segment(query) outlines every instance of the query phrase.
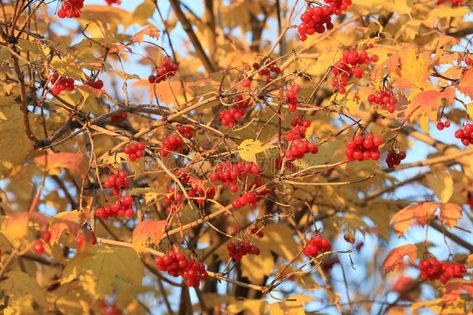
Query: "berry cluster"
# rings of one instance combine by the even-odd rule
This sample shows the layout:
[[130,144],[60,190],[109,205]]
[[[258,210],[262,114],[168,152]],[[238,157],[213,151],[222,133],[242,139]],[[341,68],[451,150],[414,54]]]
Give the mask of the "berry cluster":
[[182,135],[184,137],[190,139],[194,138],[193,137],[194,128],[191,126],[186,125],[179,128],[178,129],[178,133]]
[[306,120],[303,120],[301,115],[297,114],[296,114],[292,120],[291,125],[293,128],[285,133],[285,137],[286,141],[292,141],[300,139],[302,139],[305,137],[305,133],[307,129],[310,125],[310,121]]
[[448,120],[444,120],[446,121],[439,121],[437,122],[437,126],[436,126],[438,130],[443,130],[445,128],[449,128],[451,124],[452,123]]
[[161,65],[162,66],[157,67],[157,71],[156,75],[150,75],[148,79],[150,83],[158,83],[174,76],[175,76],[178,67],[177,64],[172,63],[168,58],[162,60]]
[[58,10],[57,14],[59,18],[77,18],[81,16],[81,14],[80,10],[83,8],[84,4],[84,0],[65,0],[62,4],[60,9]]
[[231,185],[231,192],[235,193],[238,189],[237,184],[237,180],[246,178],[250,173],[256,176],[260,176],[261,170],[258,164],[251,162],[238,162],[234,164],[229,161],[217,164],[216,169],[211,175],[211,181],[221,181],[226,186]]
[[306,153],[316,154],[318,151],[318,146],[314,143],[312,143],[304,139],[297,139],[291,142],[291,147],[286,150],[285,153],[285,158],[290,161],[297,159],[303,159]]
[[241,208],[247,205],[254,206],[257,200],[257,196],[256,193],[252,192],[246,192],[239,197],[235,199],[232,203],[232,207],[235,209]]
[[465,56],[464,61],[467,66],[469,66],[473,65],[473,59],[470,57],[466,57]]
[[443,4],[449,2],[453,3],[452,4],[452,6],[458,6],[462,4],[463,2],[463,0],[437,0],[437,5]]
[[274,79],[281,73],[281,69],[276,65],[274,61],[270,59],[266,59],[262,64],[256,62],[252,65],[254,70],[259,72],[257,74],[263,77],[266,77],[266,82],[269,83]]
[[51,89],[52,94],[57,95],[58,95],[63,91],[72,91],[75,89],[74,85],[74,81],[72,78],[59,76],[58,73],[54,73],[52,79],[51,77],[51,81],[53,85]]
[[332,249],[330,242],[325,238],[321,236],[313,235],[307,243],[303,251],[305,255],[312,258],[316,258],[319,254],[329,251],[333,250]]
[[114,4],[119,5],[121,4],[121,0],[105,0],[108,5],[112,5]]
[[307,38],[307,35],[311,35],[315,33],[322,33],[333,28],[333,24],[331,22],[332,15],[341,15],[343,11],[346,11],[351,4],[351,0],[324,0],[327,5],[323,5],[314,7],[308,7],[305,13],[301,14],[301,23],[298,28],[299,36],[300,40],[304,42]]
[[372,160],[378,160],[380,156],[379,147],[382,143],[382,137],[369,134],[364,137],[359,134],[353,138],[353,140],[348,141],[346,145],[346,156],[348,161],[352,161]]
[[203,205],[207,199],[212,199],[215,195],[215,188],[211,188],[207,190],[206,190],[202,187],[193,187],[188,190],[188,196],[191,198],[195,198],[197,203],[200,205]]
[[205,280],[208,276],[204,263],[199,263],[190,258],[185,257],[183,253],[174,250],[170,250],[162,257],[158,257],[155,259],[155,263],[158,269],[159,270],[168,272],[168,274],[174,277],[182,276],[186,281],[186,285],[189,287],[198,287],[201,280]]
[[144,154],[145,144],[138,142],[137,142],[124,147],[123,151],[127,154],[129,159],[132,161],[134,161],[144,156]]
[[385,160],[389,168],[392,168],[396,166],[400,165],[401,161],[405,159],[406,157],[406,152],[393,149],[389,150],[387,155],[386,160]]
[[370,55],[365,51],[360,52],[356,50],[347,50],[343,52],[342,59],[336,63],[334,67],[332,68],[332,72],[335,76],[332,82],[332,87],[337,89],[339,93],[343,94],[347,92],[345,88],[349,80],[352,76],[358,79],[361,79],[363,75],[363,70],[362,65],[368,65],[373,62],[377,62],[379,58],[377,55]]
[[178,192],[173,188],[169,188],[168,191],[167,195],[164,199],[163,202],[166,207],[168,207],[166,209],[168,213],[172,213],[178,210],[182,207],[184,199],[184,196],[182,192]]
[[235,260],[239,260],[244,256],[248,254],[257,255],[261,254],[259,248],[252,244],[247,241],[241,241],[239,242],[231,242],[227,243],[227,249],[229,254],[231,258]]
[[128,115],[128,113],[124,112],[120,113],[118,113],[111,116],[111,120],[112,122],[116,122],[121,121],[127,119]]
[[184,147],[184,141],[182,137],[178,135],[171,135],[167,137],[166,137],[163,142],[163,148],[160,152],[161,157],[165,157],[169,155],[169,153],[174,152],[180,152]]
[[105,181],[104,184],[105,188],[112,189],[113,189],[113,194],[118,196],[120,193],[121,189],[126,189],[129,187],[129,183],[127,178],[128,174],[125,170],[121,170],[117,172],[116,172],[108,177]]
[[236,96],[234,101],[235,105],[227,109],[223,110],[219,112],[219,117],[221,121],[221,126],[226,126],[230,128],[234,128],[237,122],[241,120],[244,116],[248,108],[251,104],[251,98],[247,97],[245,100],[242,94]]
[[288,103],[288,110],[291,112],[295,112],[297,109],[298,104],[297,93],[299,92],[300,88],[300,86],[296,84],[295,84],[287,91],[285,97],[286,103]]
[[260,238],[263,238],[264,236],[264,232],[262,230],[263,228],[262,227],[254,226],[250,231],[251,234],[255,235]]
[[462,128],[458,130],[455,132],[455,136],[457,139],[461,139],[462,143],[466,146],[473,144],[473,124],[469,123]]
[[103,81],[99,79],[95,80],[89,79],[86,83],[86,84],[95,89],[102,89],[104,85]]
[[374,103],[378,105],[383,109],[388,111],[390,113],[394,113],[397,102],[396,98],[393,95],[393,91],[390,89],[384,89],[382,90],[376,91],[375,93],[368,96],[367,101],[371,103]]
[[443,283],[447,282],[452,278],[461,278],[466,272],[466,267],[458,262],[449,263],[451,262],[442,262],[438,261],[435,257],[428,257],[430,258],[422,259],[419,263],[419,268],[421,272],[420,276],[422,280],[439,280]]
[[135,215],[132,208],[133,202],[133,197],[130,195],[126,195],[121,197],[113,203],[100,208],[96,208],[95,215],[104,220],[114,216],[131,218]]

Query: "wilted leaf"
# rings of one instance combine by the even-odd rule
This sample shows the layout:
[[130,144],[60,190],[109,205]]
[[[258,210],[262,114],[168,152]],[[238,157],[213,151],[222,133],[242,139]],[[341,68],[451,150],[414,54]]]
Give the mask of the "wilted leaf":
[[155,39],[159,39],[160,35],[160,31],[154,26],[152,25],[148,25],[150,26],[147,26],[138,32],[132,37],[132,41],[135,43],[141,44],[144,39],[145,36],[147,36],[151,37]]
[[408,244],[392,249],[386,258],[383,263],[383,267],[388,273],[394,271],[401,269],[404,264],[404,256],[408,256],[410,264],[414,263],[417,256],[417,247],[412,244]]

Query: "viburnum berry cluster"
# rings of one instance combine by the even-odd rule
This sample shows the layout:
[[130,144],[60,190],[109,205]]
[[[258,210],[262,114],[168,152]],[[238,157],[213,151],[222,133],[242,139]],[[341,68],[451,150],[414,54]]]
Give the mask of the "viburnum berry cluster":
[[168,153],[176,152],[180,152],[183,148],[184,150],[185,145],[184,141],[182,137],[176,134],[177,135],[170,135],[165,138],[163,142],[163,148],[160,152],[160,156],[162,157],[166,157],[170,154]]
[[430,257],[423,259],[419,262],[419,268],[421,272],[420,276],[422,280],[432,280],[430,281],[439,280],[445,284],[452,278],[462,278],[466,272],[466,268],[464,265],[457,262],[442,262],[438,261],[435,257]]
[[157,257],[155,260],[156,267],[161,271],[166,271],[170,275],[174,277],[182,276],[186,280],[185,282],[186,286],[191,287],[198,287],[201,280],[205,280],[208,276],[206,269],[204,264],[199,262],[194,261],[192,258],[187,257],[181,252],[173,250],[168,250],[164,257]]
[[382,136],[375,136],[372,134],[367,134],[365,137],[358,133],[353,139],[348,141],[346,145],[346,156],[349,161],[353,161],[374,160],[378,160],[380,157],[379,147],[382,143]]
[[74,86],[74,81],[72,78],[60,76],[59,75],[58,73],[54,73],[51,79],[51,82],[53,85],[51,89],[51,93],[55,95],[58,95],[62,93],[60,92],[67,91],[74,91],[75,87]]
[[80,10],[83,8],[84,4],[84,0],[64,0],[60,8],[57,13],[58,17],[63,18],[77,18],[81,16],[81,14]]
[[144,156],[144,151],[146,147],[145,144],[144,144],[140,142],[136,142],[124,147],[123,151],[127,154],[128,158],[132,161],[134,161]]
[[171,62],[170,59],[166,58],[161,61],[161,65],[156,69],[156,75],[150,75],[148,79],[150,83],[158,83],[166,80],[169,78],[174,77],[177,71],[178,67],[178,65]]
[[263,227],[254,226],[250,231],[251,234],[255,235],[260,238],[263,238],[264,236]]
[[212,187],[206,190],[204,187],[192,187],[187,191],[188,195],[190,198],[194,198],[199,205],[203,205],[207,199],[212,199],[215,195],[215,189],[216,188]]
[[295,112],[297,109],[298,103],[297,94],[300,90],[300,86],[296,84],[295,84],[291,86],[291,87],[286,93],[285,98],[287,105],[288,103],[288,108],[289,112]]
[[128,177],[128,173],[124,170],[119,170],[121,171],[116,171],[107,178],[104,183],[104,187],[109,189],[113,189],[113,194],[119,196],[122,189],[126,189],[129,187],[129,183],[127,177]]
[[346,90],[345,88],[350,78],[353,77],[360,79],[363,77],[363,71],[364,73],[363,65],[368,65],[374,62],[377,62],[379,58],[376,54],[370,55],[365,51],[358,51],[354,49],[344,51],[341,59],[336,63],[332,69],[332,73],[333,73],[335,77],[332,81],[332,87],[338,90],[339,94],[345,94]]
[[118,113],[111,116],[111,121],[114,122],[118,122],[124,120],[128,118],[128,113],[124,112],[120,113]]
[[452,6],[458,6],[462,4],[463,2],[463,0],[437,0],[437,5],[439,5],[450,2],[452,3]]
[[181,208],[183,204],[184,198],[184,197],[183,193],[175,190],[175,189],[171,187],[169,188],[168,189],[167,196],[164,198],[163,202],[166,207],[166,212],[171,213],[175,212]]
[[121,197],[113,203],[97,209],[95,211],[95,215],[100,218],[105,220],[111,217],[126,217],[131,218],[135,215],[132,207],[134,198],[130,195],[126,195]]
[[240,94],[235,97],[233,106],[227,109],[221,110],[219,113],[219,117],[222,125],[230,128],[234,128],[238,122],[243,118],[247,110],[252,103],[252,99],[249,97],[244,98],[244,96]]
[[377,104],[381,108],[388,111],[390,113],[394,113],[395,109],[395,105],[397,104],[397,99],[394,97],[393,92],[391,89],[382,89],[374,92],[376,93],[368,95],[367,100],[368,102]]
[[451,124],[452,123],[448,120],[444,120],[446,121],[439,121],[437,122],[437,126],[436,126],[438,130],[442,130],[446,128],[449,128]]
[[455,132],[455,136],[456,138],[461,140],[462,143],[466,146],[473,144],[473,124],[469,123],[462,127],[464,128],[459,129]]
[[466,64],[468,66],[469,66],[473,65],[473,59],[471,57],[467,56],[464,58],[465,65]]
[[114,4],[119,5],[121,4],[121,0],[105,0],[108,5],[112,5]]
[[389,168],[392,168],[396,166],[400,165],[401,161],[405,159],[406,157],[406,152],[395,149],[392,149],[388,151],[387,155],[386,160],[385,160]]
[[304,254],[305,255],[312,258],[316,258],[319,254],[333,250],[332,249],[332,247],[328,239],[318,235],[313,235],[309,240],[306,245],[303,252]]
[[232,203],[232,207],[235,209],[241,208],[247,205],[249,205],[253,207],[255,206],[257,200],[257,196],[255,192],[245,192],[239,197],[235,199]]
[[240,241],[238,242],[231,242],[227,243],[227,249],[230,257],[235,260],[239,260],[244,256],[248,254],[255,255],[259,255],[260,251],[258,247],[254,245],[247,241]]
[[331,21],[333,15],[341,15],[352,4],[352,0],[324,0],[326,4],[314,7],[309,5],[306,10],[301,16],[301,23],[298,28],[299,37],[301,41],[305,41],[307,39],[307,35],[312,35],[316,33],[322,34],[327,30],[333,29],[333,25]]
[[261,176],[261,170],[258,164],[251,162],[242,162],[232,163],[229,161],[217,164],[215,171],[211,175],[211,181],[220,181],[226,186],[231,185],[230,191],[234,193],[238,190],[237,182],[239,179],[243,180],[250,174],[257,176]]
[[94,79],[90,79],[85,83],[89,86],[95,89],[102,89],[104,85],[103,81],[100,79],[92,80]]
[[318,146],[314,143],[312,143],[306,140],[305,135],[307,129],[310,125],[310,121],[302,119],[301,115],[297,114],[291,121],[291,125],[293,128],[285,133],[285,140],[289,142],[289,147],[284,153],[286,160],[291,161],[297,159],[302,159],[306,153],[310,153],[315,154],[318,152]]
[[257,62],[253,63],[253,69],[257,72],[259,76],[266,77],[265,79],[266,83],[270,83],[271,82],[281,73],[281,68],[276,65],[275,61],[269,58],[268,58],[263,61],[264,62],[259,63]]

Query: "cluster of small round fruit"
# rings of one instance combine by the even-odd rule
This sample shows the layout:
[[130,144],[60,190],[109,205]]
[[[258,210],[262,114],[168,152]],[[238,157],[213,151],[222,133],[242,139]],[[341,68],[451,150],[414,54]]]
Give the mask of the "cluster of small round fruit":
[[368,102],[377,104],[378,105],[383,109],[388,111],[390,113],[394,113],[395,109],[395,105],[397,104],[397,99],[394,97],[393,92],[391,89],[382,89],[384,90],[375,91],[375,93],[368,96],[367,99]]
[[[95,245],[97,243],[97,239],[94,232],[88,229],[87,237],[84,231],[79,231],[76,237],[76,244],[78,249],[83,249],[88,241],[91,245]],[[49,230],[44,230],[41,234],[41,239],[36,240],[33,244],[32,247],[33,252],[38,255],[42,255],[45,251],[44,244],[50,242],[52,234]]]
[[252,65],[254,70],[259,72],[257,74],[263,77],[266,77],[266,82],[269,83],[273,81],[281,72],[281,68],[276,65],[274,60],[268,58],[261,64],[256,62]]
[[128,118],[128,113],[124,112],[120,113],[118,113],[111,116],[111,121],[114,122],[118,122],[124,120]]
[[473,59],[470,57],[468,56],[464,58],[464,61],[467,66],[469,66],[473,65]]
[[114,4],[119,5],[121,4],[121,0],[105,0],[108,5],[112,5]]
[[448,120],[444,120],[446,121],[439,121],[437,122],[437,126],[436,126],[438,130],[443,130],[445,128],[449,128],[451,124],[452,123]]
[[292,141],[305,138],[305,133],[307,129],[310,125],[310,121],[302,119],[302,117],[300,114],[296,114],[292,120],[291,121],[291,125],[293,128],[285,133],[285,140],[288,141]]
[[113,203],[97,209],[95,211],[95,215],[100,218],[104,220],[114,216],[131,218],[134,216],[134,212],[132,208],[133,202],[133,197],[130,195],[126,195],[121,197]]
[[169,188],[168,189],[167,195],[164,199],[163,202],[166,207],[167,207],[166,210],[168,213],[172,213],[178,210],[182,207],[184,199],[184,197],[183,193],[175,190],[175,189],[171,187]]
[[394,167],[400,165],[401,161],[405,159],[406,157],[406,152],[404,151],[400,151],[396,149],[392,149],[388,151],[387,155],[386,160],[385,160],[389,168],[393,168]]
[[124,147],[123,151],[127,154],[128,158],[132,161],[134,161],[144,156],[145,144],[144,144],[140,142],[136,142]]
[[345,88],[347,84],[349,79],[353,76],[358,79],[361,79],[363,76],[363,70],[362,66],[371,64],[373,62],[377,62],[379,58],[376,54],[370,55],[365,51],[360,52],[354,49],[344,51],[341,59],[336,63],[332,69],[332,72],[335,76],[332,82],[332,87],[337,89],[340,94],[347,93]]
[[175,76],[176,72],[178,68],[177,64],[172,63],[168,58],[162,60],[161,65],[162,66],[157,67],[156,71],[157,71],[156,75],[150,75],[148,79],[150,83],[158,83],[174,76]]
[[250,231],[251,234],[255,235],[259,238],[263,238],[264,236],[263,227],[254,226]]
[[316,154],[318,151],[318,146],[314,143],[308,141],[304,139],[297,139],[293,141],[292,140],[290,148],[288,148],[285,152],[285,158],[290,161],[297,159],[303,159],[306,153]]
[[188,125],[185,125],[179,128],[178,129],[178,133],[184,137],[190,139],[194,138],[193,137],[194,128],[192,126]]
[[187,191],[188,195],[190,198],[194,198],[199,205],[203,205],[207,199],[212,199],[215,195],[215,188],[210,188],[206,190],[202,187],[192,187]]
[[179,135],[175,134],[177,135],[170,135],[165,138],[162,144],[164,149],[160,150],[160,156],[162,157],[166,157],[172,152],[180,152],[185,147],[184,144],[185,144],[183,138]]
[[462,143],[466,146],[473,144],[473,124],[469,123],[464,126],[464,127],[460,129],[455,132],[455,136],[457,139],[461,139]]
[[379,147],[382,143],[382,136],[374,136],[373,134],[369,134],[365,136],[358,134],[353,139],[348,141],[346,145],[346,156],[348,161],[352,161],[373,160],[378,160],[380,156]]
[[238,191],[237,183],[237,179],[244,179],[250,174],[257,176],[261,175],[261,170],[258,164],[251,162],[242,162],[232,163],[229,161],[217,164],[215,171],[211,175],[210,179],[213,181],[221,181],[226,186],[232,185],[230,191],[234,193]]
[[98,79],[94,80],[90,79],[85,83],[89,86],[95,89],[102,89],[104,85],[103,81],[100,79]]
[[452,278],[461,278],[466,272],[466,268],[464,265],[457,262],[442,262],[438,261],[435,257],[428,257],[430,258],[422,259],[419,263],[419,268],[421,272],[420,276],[422,280],[439,280],[444,284],[448,282]]
[[240,241],[238,242],[231,242],[227,243],[227,249],[230,257],[235,260],[239,260],[244,256],[248,254],[255,255],[259,255],[260,251],[258,247],[252,244],[247,241]]
[[178,251],[170,250],[162,257],[157,257],[155,260],[156,267],[161,271],[166,271],[170,275],[174,277],[182,276],[186,280],[185,282],[186,286],[191,287],[198,287],[201,280],[205,280],[208,276],[206,269],[204,264],[199,262],[194,261],[192,258],[185,257],[183,253]]
[[129,183],[127,178],[128,174],[125,170],[119,170],[121,171],[117,171],[112,174],[106,179],[104,183],[104,187],[108,189],[113,189],[113,194],[116,195],[120,195],[121,189],[126,189],[129,187]]
[[452,4],[452,6],[458,6],[462,4],[463,2],[463,0],[437,0],[437,5],[443,4],[449,2],[453,3]]
[[241,120],[244,116],[252,101],[250,97],[244,98],[241,94],[236,96],[234,101],[235,105],[227,109],[225,109],[219,112],[219,117],[222,125],[230,128],[234,128],[237,122]]
[[296,84],[294,84],[286,93],[285,98],[287,105],[288,103],[288,108],[289,112],[295,112],[297,109],[298,103],[297,94],[300,90],[300,86]]
[[333,24],[331,22],[332,15],[341,15],[345,11],[346,11],[351,4],[352,0],[324,0],[327,5],[322,5],[314,7],[308,6],[307,10],[301,16],[301,23],[298,28],[299,37],[301,41],[305,41],[307,39],[307,35],[311,35],[315,33],[322,33],[333,28]]
[[80,10],[83,8],[84,4],[84,0],[64,0],[62,4],[60,9],[58,10],[57,14],[59,18],[77,18],[81,16],[81,14]]
[[329,241],[325,238],[321,236],[315,235],[313,235],[307,243],[303,251],[304,255],[305,255],[312,258],[316,258],[319,254],[333,250],[332,249],[332,247]]
[[235,209],[241,208],[247,205],[254,206],[257,200],[257,196],[255,192],[245,192],[239,197],[235,199],[232,203],[232,207]]
[[52,94],[57,95],[61,94],[61,92],[66,91],[74,91],[75,87],[74,86],[74,81],[72,78],[60,76],[59,75],[58,73],[54,73],[51,79],[51,82],[53,85],[51,89]]

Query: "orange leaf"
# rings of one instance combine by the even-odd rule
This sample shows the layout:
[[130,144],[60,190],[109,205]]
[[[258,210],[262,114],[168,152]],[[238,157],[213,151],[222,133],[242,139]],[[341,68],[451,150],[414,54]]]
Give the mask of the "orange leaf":
[[140,250],[149,245],[159,243],[160,240],[164,232],[166,224],[166,220],[155,221],[153,220],[145,220],[137,225],[133,232],[133,237],[132,242],[135,249]]
[[88,169],[88,161],[84,154],[80,153],[61,152],[59,153],[49,153],[45,155],[35,158],[36,163],[40,165],[48,171],[59,168],[65,168],[69,170],[73,176],[81,177],[85,176]]
[[429,64],[430,66],[429,52],[425,52],[417,55],[417,50],[415,46],[412,45],[402,50],[400,57],[401,69],[399,78],[396,78],[396,86],[402,89],[405,88],[423,88],[427,85],[429,77]]
[[149,36],[156,39],[159,39],[160,35],[160,30],[155,27],[156,26],[150,25],[141,30],[132,37],[132,42],[137,43],[142,43],[143,40],[145,35]]
[[440,217],[442,221],[442,223],[450,227],[454,227],[455,226],[462,215],[462,207],[452,203],[445,203],[440,206]]
[[455,92],[453,88],[448,88],[442,92],[435,90],[429,90],[419,93],[412,99],[411,106],[415,109],[418,105],[423,113],[424,112],[434,111],[437,112],[439,108],[443,105],[442,102],[443,99],[446,99],[448,103],[452,103],[455,96]]
[[467,292],[470,297],[473,297],[473,280],[453,279],[445,284],[445,292],[442,298],[443,302],[446,304],[450,304],[455,302],[463,291]]
[[58,214],[54,217],[50,226],[49,230],[51,234],[50,243],[54,244],[58,243],[64,231],[68,231],[71,235],[75,237],[81,229],[82,225],[80,223],[80,212],[76,210],[68,212],[63,212]]
[[416,223],[421,225],[425,225],[433,216],[436,210],[439,206],[439,204],[431,202],[425,202],[411,205],[401,210],[394,215],[390,222],[397,234],[401,235],[405,233],[409,227]]
[[457,87],[460,92],[471,98],[473,98],[473,69],[468,69],[462,76],[460,82]]
[[404,257],[408,255],[410,264],[414,263],[417,256],[417,247],[412,244],[408,244],[393,249],[388,255],[383,263],[383,267],[388,273],[400,269],[404,264]]

